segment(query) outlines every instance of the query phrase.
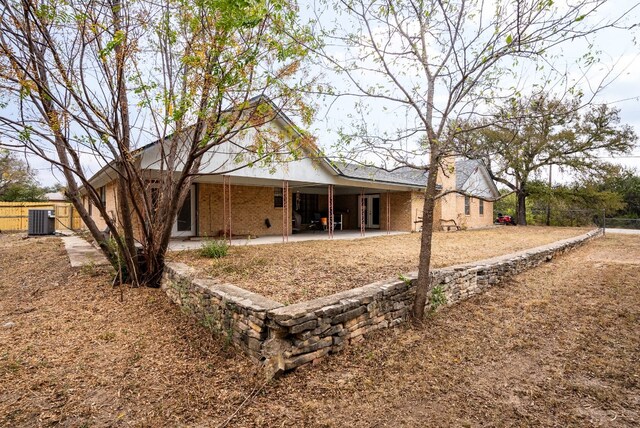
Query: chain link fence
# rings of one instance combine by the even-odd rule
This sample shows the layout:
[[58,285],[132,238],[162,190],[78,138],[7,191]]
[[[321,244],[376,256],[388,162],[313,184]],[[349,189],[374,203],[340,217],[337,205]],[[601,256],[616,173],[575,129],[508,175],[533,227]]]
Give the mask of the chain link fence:
[[543,209],[532,209],[527,211],[527,225],[542,225],[572,227],[586,227],[590,226],[623,229],[640,229],[640,218],[636,218],[616,217],[607,215],[606,211],[599,209],[553,209],[549,210]]
[[606,217],[606,227],[609,228],[623,229],[640,230],[640,218],[633,218],[611,217]]

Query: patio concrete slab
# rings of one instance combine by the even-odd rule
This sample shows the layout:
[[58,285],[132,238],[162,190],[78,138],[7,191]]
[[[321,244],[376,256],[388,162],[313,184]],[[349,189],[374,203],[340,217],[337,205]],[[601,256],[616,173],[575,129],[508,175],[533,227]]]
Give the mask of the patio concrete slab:
[[[361,236],[359,230],[350,230],[346,231],[335,231],[333,240],[340,240],[359,239],[391,235],[400,235],[410,233],[399,231],[366,231],[365,236]],[[231,245],[237,246],[248,245],[282,244],[283,242],[282,236],[266,236],[250,239],[233,239]],[[207,238],[197,238],[185,240],[172,240],[169,245],[169,251],[193,250],[201,248],[202,244]],[[327,232],[319,232],[317,233],[305,233],[295,234],[288,237],[288,243],[297,242],[310,241],[329,240]]]
[[80,267],[92,264],[98,266],[105,265],[109,265],[109,262],[101,251],[97,249],[84,239],[74,235],[70,236],[65,236],[61,238],[63,242],[70,261],[71,267]]

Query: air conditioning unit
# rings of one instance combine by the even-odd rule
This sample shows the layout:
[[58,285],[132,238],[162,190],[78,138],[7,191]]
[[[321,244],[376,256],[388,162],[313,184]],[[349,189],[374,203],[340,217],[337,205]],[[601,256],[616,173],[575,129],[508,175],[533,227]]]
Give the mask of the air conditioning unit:
[[53,210],[44,210],[30,209],[28,213],[28,235],[51,235],[55,233],[55,214]]

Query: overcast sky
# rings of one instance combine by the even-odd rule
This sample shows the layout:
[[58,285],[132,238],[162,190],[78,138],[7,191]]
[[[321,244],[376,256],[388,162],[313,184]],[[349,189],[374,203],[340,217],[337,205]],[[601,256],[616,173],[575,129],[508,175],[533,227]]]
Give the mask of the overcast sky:
[[[589,40],[594,45],[590,48],[585,40],[574,41],[563,45],[550,54],[556,56],[555,67],[568,70],[568,74],[577,80],[587,99],[595,93],[593,103],[605,103],[618,107],[621,111],[621,123],[632,125],[640,136],[640,45],[636,44],[640,31],[637,26],[633,31],[611,29],[602,31]],[[312,130],[324,146],[337,140],[336,128],[350,126],[349,116],[354,110],[355,99],[340,98],[332,104],[330,98],[320,105],[316,121]],[[407,124],[411,126],[412,119],[403,111],[384,110],[374,107],[378,101],[370,101],[371,108],[365,119],[368,125],[380,129],[391,129],[395,126]],[[626,10],[636,7],[624,23],[628,25],[640,23],[640,10],[635,0],[611,0],[599,13],[584,20],[586,24],[593,22],[606,21]],[[539,83],[541,78],[531,65],[521,64],[523,68],[520,82],[503,82],[503,86],[518,85],[526,93],[528,87],[535,83]],[[583,76],[574,63],[588,51],[597,53],[599,62],[588,70],[588,74]],[[605,160],[640,169],[640,147],[629,157]],[[560,174],[556,169],[554,176],[556,180],[567,181],[570,177]],[[597,85],[601,82],[606,82],[604,89],[596,90]],[[541,177],[547,177],[546,171],[541,173]],[[340,78],[334,78],[334,82]]]
[[[634,38],[640,34],[637,27],[635,32],[605,31],[598,35],[594,49],[601,50],[601,65],[590,70],[591,75],[583,80],[583,88],[586,93],[590,93],[589,82],[598,82],[606,70],[613,70],[617,78],[596,96],[595,101],[599,103],[607,103],[621,108],[622,121],[633,126],[640,135],[640,47],[634,44]],[[341,127],[348,127],[350,123],[348,117],[353,111],[355,99],[341,98],[335,102],[329,99],[320,102],[315,122],[311,127],[310,131],[317,136],[319,144],[324,147],[330,147],[337,139],[336,130]],[[31,166],[38,171],[37,177],[43,185],[53,185],[62,179],[62,174],[52,169],[46,162],[32,157],[29,161]],[[383,128],[393,122],[394,126],[403,121],[404,112],[398,115],[378,109],[367,118],[371,123]],[[564,45],[558,53],[559,61],[570,64],[585,51],[586,45],[582,43],[574,43],[570,45]],[[608,5],[609,9],[603,11],[601,18],[610,13],[617,13],[636,4],[636,0],[611,0]],[[631,157],[614,159],[609,160],[640,169],[640,147]],[[308,15],[312,3],[301,2],[303,14]],[[640,8],[637,8],[630,21],[640,22]],[[325,72],[325,78],[335,81],[340,79]],[[98,169],[98,164],[90,169]]]

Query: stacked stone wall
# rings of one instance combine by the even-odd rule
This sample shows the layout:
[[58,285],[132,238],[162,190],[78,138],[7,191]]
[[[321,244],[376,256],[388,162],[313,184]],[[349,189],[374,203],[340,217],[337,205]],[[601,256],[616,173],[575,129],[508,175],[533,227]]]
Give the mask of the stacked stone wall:
[[[402,323],[408,319],[415,294],[414,282],[418,272],[411,273],[400,279],[381,281],[321,298],[286,306],[229,284],[222,284],[212,280],[194,279],[192,270],[183,264],[172,263],[167,266],[163,287],[172,300],[194,315],[213,330],[225,335],[255,360],[263,362],[269,377],[340,351],[346,346],[363,340],[365,334]],[[517,274],[546,262],[602,234],[602,230],[595,230],[586,234],[532,249],[476,262],[432,270],[432,289],[450,305],[475,295]],[[430,311],[437,299],[431,295],[427,304]]]
[[598,229],[577,237],[570,238],[527,250],[470,263],[432,270],[432,283],[441,289],[445,296],[448,304],[453,304],[477,294],[517,274],[537,266],[545,262],[549,262],[555,257],[572,250],[592,239],[602,235],[602,230]]
[[177,304],[186,312],[195,317],[206,327],[216,334],[237,345],[248,355],[256,361],[262,361],[262,347],[264,342],[268,337],[268,330],[266,326],[267,311],[280,307],[282,304],[230,284],[225,284],[209,279],[195,278],[193,269],[182,263],[166,263],[162,284],[162,288],[173,302]]

